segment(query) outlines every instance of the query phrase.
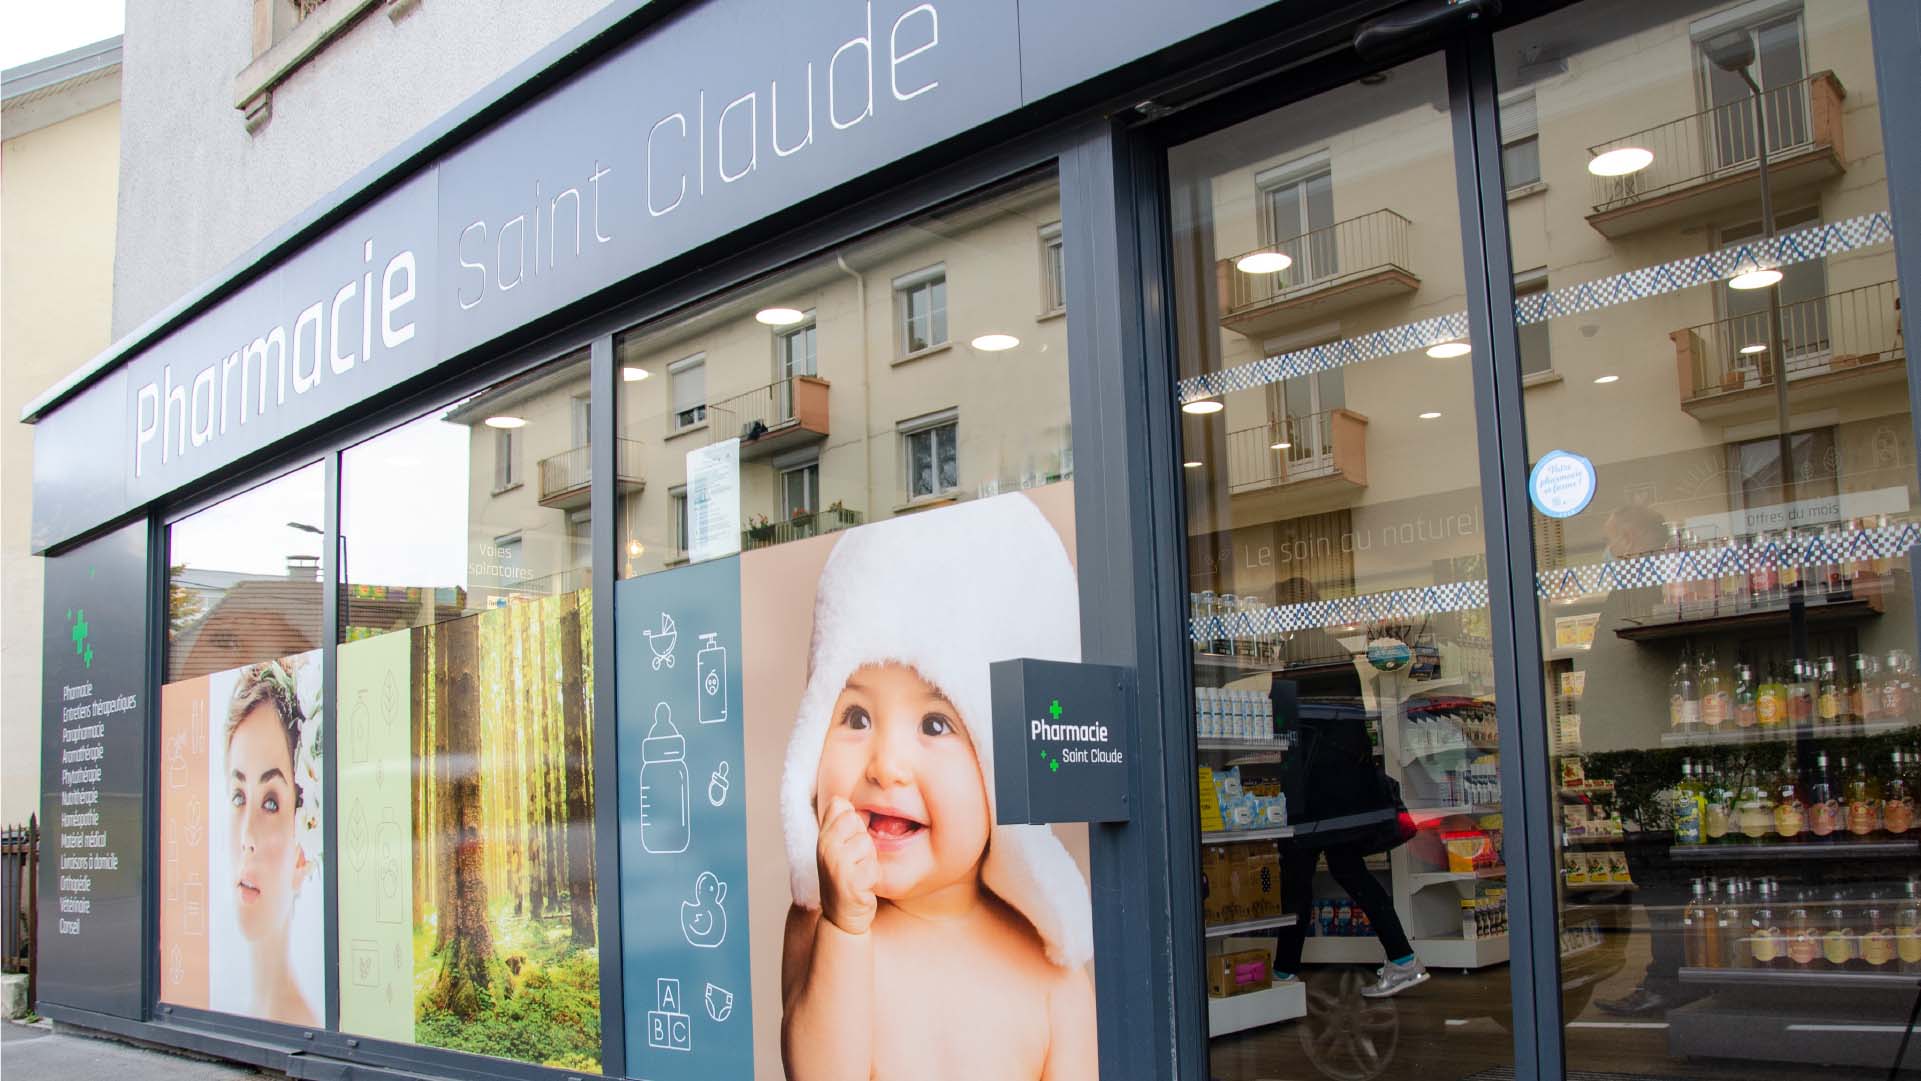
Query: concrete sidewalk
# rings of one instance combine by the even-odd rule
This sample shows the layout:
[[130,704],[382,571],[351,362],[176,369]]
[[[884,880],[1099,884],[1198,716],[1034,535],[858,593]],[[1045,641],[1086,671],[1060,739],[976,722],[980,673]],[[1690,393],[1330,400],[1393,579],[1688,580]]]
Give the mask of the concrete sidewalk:
[[204,1061],[109,1040],[54,1031],[47,1022],[31,1025],[0,1021],[0,1071],[10,1081],[65,1081],[83,1078],[137,1078],[141,1081],[220,1081],[267,1076],[246,1067]]

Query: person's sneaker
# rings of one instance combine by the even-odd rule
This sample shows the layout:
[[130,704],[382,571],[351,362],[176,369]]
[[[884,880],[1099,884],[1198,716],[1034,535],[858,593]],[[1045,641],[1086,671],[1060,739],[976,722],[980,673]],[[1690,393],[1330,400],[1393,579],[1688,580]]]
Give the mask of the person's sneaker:
[[1670,1004],[1666,997],[1644,986],[1637,986],[1632,992],[1620,998],[1608,1000],[1595,1000],[1594,1005],[1607,1014],[1618,1016],[1632,1016],[1657,1012]]
[[1389,962],[1380,969],[1375,983],[1360,990],[1361,996],[1369,998],[1382,998],[1391,996],[1427,981],[1430,976],[1424,965],[1416,958],[1404,963]]

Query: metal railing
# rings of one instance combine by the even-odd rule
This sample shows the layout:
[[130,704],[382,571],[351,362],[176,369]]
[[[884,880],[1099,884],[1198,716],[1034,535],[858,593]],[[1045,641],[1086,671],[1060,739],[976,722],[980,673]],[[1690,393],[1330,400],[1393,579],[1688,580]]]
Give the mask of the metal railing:
[[290,0],[294,11],[294,21],[296,25],[310,17],[326,4],[329,0]]
[[[581,446],[540,460],[537,464],[539,479],[539,498],[543,501],[567,492],[585,488],[591,484],[592,446]],[[638,480],[642,478],[643,445],[640,441],[622,438],[616,444],[617,480]]]
[[[1288,294],[1391,267],[1407,270],[1409,253],[1409,220],[1393,210],[1382,209],[1352,218],[1221,261],[1227,311],[1235,311],[1287,298]],[[1247,273],[1236,269],[1235,264],[1247,256],[1270,251],[1286,255],[1291,265],[1274,273]]]
[[[1888,281],[1781,305],[1781,346],[1789,379],[1860,367],[1901,358],[1904,349],[1897,306],[1898,283]],[[1692,372],[1692,398],[1772,384],[1773,372],[1770,316],[1765,309],[1736,315],[1676,332],[1677,344]]]
[[1265,425],[1227,432],[1228,484],[1231,492],[1334,475],[1338,471],[1334,448],[1334,410],[1307,415],[1278,418]]
[[796,420],[796,385],[803,376],[793,376],[714,403],[710,410],[727,418],[735,428],[721,432],[723,438],[746,433],[750,427],[757,424],[768,431]]
[[830,508],[810,514],[794,516],[785,521],[750,526],[742,531],[742,546],[744,550],[763,548],[862,525],[862,512],[841,508]]
[[[1744,98],[1588,147],[1591,159],[1618,149],[1637,148],[1652,153],[1652,162],[1640,171],[1613,177],[1590,175],[1591,197],[1595,213],[1607,212],[1751,165],[1758,158],[1753,97]],[[1824,72],[1762,92],[1762,125],[1771,159],[1793,153],[1829,137],[1821,117],[1838,103],[1833,78]]]
[[27,824],[5,827],[0,833],[0,911],[4,926],[0,931],[0,971],[28,974],[27,1002],[30,1009],[36,1000],[36,968],[34,950],[37,931],[37,906],[39,859],[38,844],[40,833],[36,816],[31,816]]

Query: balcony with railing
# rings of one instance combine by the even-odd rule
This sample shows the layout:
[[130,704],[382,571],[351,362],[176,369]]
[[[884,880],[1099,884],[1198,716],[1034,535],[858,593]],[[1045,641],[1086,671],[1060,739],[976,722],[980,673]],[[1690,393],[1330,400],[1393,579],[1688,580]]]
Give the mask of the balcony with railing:
[[784,521],[752,524],[742,531],[742,550],[763,548],[859,526],[863,521],[861,512],[840,507],[830,507],[822,511],[796,514]]
[[[1398,213],[1384,208],[1219,261],[1216,268],[1223,326],[1251,338],[1266,335],[1376,301],[1414,292],[1421,282],[1409,268],[1409,220]],[[1251,269],[1284,262],[1284,267],[1270,271]]]
[[[1781,305],[1780,347],[1796,405],[1864,389],[1905,387],[1905,343],[1900,321],[1897,282],[1888,281]],[[1763,309],[1671,332],[1682,408],[1697,419],[1724,419],[1775,408],[1772,327],[1768,311]]]
[[[824,441],[829,435],[829,382],[813,375],[792,376],[709,405],[705,415],[715,441],[738,436],[741,440],[740,455],[743,460],[751,460]],[[668,419],[670,428],[675,424],[671,414]]]
[[[1756,209],[1760,204],[1755,99],[1745,98],[1590,146],[1590,225],[1606,236],[1617,237],[1734,208]],[[1832,72],[1823,72],[1769,89],[1761,94],[1761,129],[1766,138],[1769,183],[1777,203],[1782,195],[1843,173],[1846,161],[1842,135],[1842,103],[1846,92]],[[1596,175],[1595,167],[1606,171],[1630,150],[1652,156],[1645,166],[1620,175]],[[1626,168],[1641,156],[1637,155],[1611,168]]]
[[[591,446],[581,446],[538,461],[539,504],[554,509],[571,510],[586,507],[590,501],[592,450]],[[620,495],[637,492],[644,488],[642,442],[618,438],[616,448],[616,481]]]
[[1306,415],[1278,418],[1260,426],[1227,432],[1226,441],[1229,492],[1235,497],[1284,487],[1295,494],[1307,486],[1334,489],[1364,487],[1367,483],[1366,435],[1368,418],[1345,408]]

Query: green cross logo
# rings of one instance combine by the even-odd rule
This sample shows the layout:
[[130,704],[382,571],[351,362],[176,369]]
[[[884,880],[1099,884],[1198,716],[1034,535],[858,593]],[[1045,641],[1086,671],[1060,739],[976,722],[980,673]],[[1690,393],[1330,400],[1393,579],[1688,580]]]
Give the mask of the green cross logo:
[[1054,720],[1058,721],[1062,715],[1063,711],[1058,699],[1053,699],[1051,703],[1048,711]]
[[87,642],[91,629],[83,610],[69,609],[66,615],[72,624],[70,636],[75,646],[76,655],[82,658],[85,666],[90,669],[94,651]]

